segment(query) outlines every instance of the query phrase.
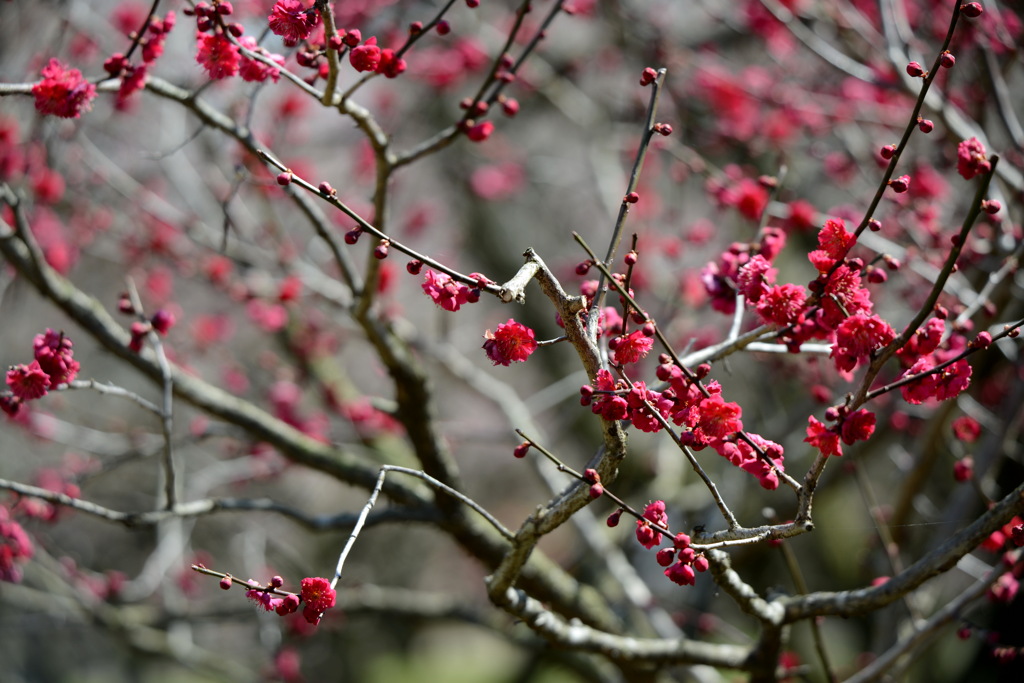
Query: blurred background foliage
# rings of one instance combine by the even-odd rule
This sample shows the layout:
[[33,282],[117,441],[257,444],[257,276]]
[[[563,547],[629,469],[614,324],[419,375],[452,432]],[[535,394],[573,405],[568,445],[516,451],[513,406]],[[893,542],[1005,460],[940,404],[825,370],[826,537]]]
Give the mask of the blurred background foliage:
[[[508,93],[522,105],[514,118],[491,112],[497,131],[481,145],[463,140],[396,173],[388,214],[371,220],[397,238],[463,272],[479,271],[500,282],[512,276],[532,246],[571,289],[580,285],[574,230],[601,252],[608,238],[640,135],[649,92],[636,82],[644,66],[668,67],[658,120],[672,124],[674,134],[654,141],[626,230],[638,239],[637,296],[681,350],[724,339],[732,319],[709,309],[699,274],[729,243],[755,240],[761,222],[787,230],[778,281],[805,284],[815,274],[805,258],[826,215],[858,222],[881,177],[877,150],[900,136],[914,99],[886,51],[879,8],[896,7],[910,32],[909,52],[930,63],[949,23],[952,2],[785,2],[801,24],[862,65],[867,82],[814,54],[759,2],[581,1],[556,20]],[[483,583],[486,570],[430,524],[380,525],[365,530],[339,585],[339,605],[310,636],[188,570],[190,561],[255,579],[328,575],[348,532],[310,532],[284,517],[262,513],[223,513],[134,531],[66,511],[54,522],[26,521],[37,548],[22,585],[0,584],[0,679],[14,681],[216,681],[285,677],[297,661],[306,680],[491,682],[599,680],[612,674],[588,656],[555,651],[488,605]],[[256,161],[179,105],[142,92],[120,111],[106,94],[74,125],[36,116],[30,97],[0,99],[0,125],[14,144],[61,174],[65,188],[54,201],[36,203],[72,280],[112,310],[130,275],[148,309],[172,309],[179,321],[166,340],[172,357],[198,375],[272,411],[282,392],[300,392],[292,407],[303,428],[382,463],[413,465],[405,437],[352,419],[352,411],[392,400],[391,384],[374,353],[340,309],[327,249]],[[891,395],[874,402],[880,430],[828,466],[814,507],[815,532],[786,542],[810,590],[847,590],[892,573],[872,510],[890,521],[902,561],[909,565],[984,509],[1022,479],[1020,347],[1003,346],[973,359],[973,386],[953,404],[910,406]],[[600,443],[600,422],[577,403],[585,375],[566,344],[542,349],[521,367],[492,369],[480,349],[483,332],[514,316],[546,340],[560,335],[553,312],[534,288],[525,307],[503,307],[490,298],[451,315],[430,304],[400,259],[390,258],[381,299],[431,362],[438,420],[465,476],[466,492],[513,529],[550,495],[534,465],[510,457],[517,440],[501,400],[509,386],[553,453],[581,468]],[[24,421],[0,426],[0,477],[32,483],[46,467],[79,485],[84,497],[118,510],[149,510],[158,496],[159,425],[129,402],[79,391],[51,395]],[[152,72],[249,124],[255,135],[304,178],[329,181],[351,207],[372,217],[373,160],[358,129],[287,84],[211,83],[195,60],[194,25],[179,2],[162,2],[179,20]],[[450,36],[429,36],[407,54],[408,73],[370,82],[355,96],[404,150],[456,121],[503,41],[514,5],[485,1],[476,10],[455,3]],[[877,310],[899,330],[928,291],[928,270],[965,213],[972,188],[955,174],[957,132],[935,110],[936,130],[913,138],[903,162],[915,180],[908,195],[886,195],[881,236],[865,235],[864,253],[893,252],[905,265],[872,291]],[[274,451],[178,402],[174,448],[186,479],[186,496],[267,497],[314,515],[356,512],[367,494],[290,464]],[[44,61],[57,55],[95,79],[106,56],[127,47],[124,27],[141,25],[145,3],[85,1],[6,2],[0,9],[0,81],[32,81]],[[815,454],[803,441],[806,422],[852,389],[823,357],[745,353],[715,365],[726,398],[742,404],[746,427],[786,447],[786,470],[799,478]],[[1021,93],[1021,2],[1000,2],[954,38],[957,67],[939,77],[938,90],[975,122],[1018,175],[1023,159],[994,104],[993,69],[1011,93]],[[104,351],[8,270],[1,275],[0,363],[24,362],[34,335],[47,327],[66,330],[86,377],[116,383],[155,401],[159,389]],[[721,526],[711,498],[668,439],[634,432],[615,493],[637,506],[664,498],[674,527]],[[625,524],[602,533],[630,558],[659,605],[689,637],[747,644],[755,626],[705,575],[691,589],[671,585]],[[950,627],[906,667],[900,681],[1011,680],[1021,669],[994,665],[984,634],[1023,644],[1019,599],[1011,605],[978,604],[965,616],[977,633],[963,642]],[[1002,183],[1004,214],[980,224],[962,263],[961,292],[942,301],[955,313],[1020,244],[1021,188]],[[847,676],[894,640],[908,608],[900,602],[865,618],[822,622],[835,670]],[[790,518],[795,502],[784,488],[771,493],[708,451],[701,460],[745,525]],[[335,2],[340,24],[396,45],[409,22],[431,18],[436,2]],[[619,579],[569,525],[540,544],[554,560],[623,605]],[[796,592],[781,548],[761,544],[732,552],[735,568],[759,591]],[[926,614],[960,592],[995,555],[983,555],[927,584],[916,605]],[[977,328],[1022,315],[1021,278],[1013,272],[988,296],[999,315],[974,317]],[[788,645],[809,666],[804,679],[821,681],[808,626],[793,626]],[[235,2],[236,19],[258,37],[272,1]],[[954,440],[949,422],[967,413],[986,428],[974,445]],[[978,487],[953,481],[954,461],[973,455]],[[743,680],[737,673],[678,670],[679,680]],[[303,280],[298,298],[281,303],[278,289],[290,275]],[[291,51],[270,34],[265,44],[301,73]],[[599,500],[590,507],[599,520],[615,508]],[[548,0],[533,3],[535,22],[551,8]],[[779,180],[772,194],[757,179],[765,174]],[[332,215],[339,237],[352,223]],[[29,187],[13,170],[5,180]]]

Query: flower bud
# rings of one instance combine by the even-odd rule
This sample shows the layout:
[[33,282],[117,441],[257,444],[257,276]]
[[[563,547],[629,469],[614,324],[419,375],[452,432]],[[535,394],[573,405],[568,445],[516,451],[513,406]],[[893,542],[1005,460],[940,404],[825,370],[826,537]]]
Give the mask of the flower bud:
[[969,18],[976,18],[983,13],[983,9],[980,3],[976,2],[971,2],[965,4],[960,7],[962,13]]

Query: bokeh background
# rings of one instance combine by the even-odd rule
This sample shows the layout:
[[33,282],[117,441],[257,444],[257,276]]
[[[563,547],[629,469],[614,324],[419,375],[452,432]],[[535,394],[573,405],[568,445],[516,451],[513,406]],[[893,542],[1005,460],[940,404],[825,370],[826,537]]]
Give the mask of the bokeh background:
[[[763,224],[785,229],[788,245],[777,261],[780,282],[807,283],[815,274],[805,257],[827,215],[858,223],[883,174],[877,150],[900,137],[916,97],[894,57],[902,53],[930,65],[950,23],[951,2],[579,2],[557,18],[506,93],[521,105],[514,118],[492,110],[496,132],[482,144],[462,138],[394,175],[387,215],[374,218],[389,234],[454,268],[506,281],[532,246],[573,291],[582,283],[574,231],[603,253],[628,179],[650,93],[637,82],[643,67],[668,68],[657,118],[675,131],[653,141],[625,231],[638,240],[637,295],[681,351],[722,340],[733,321],[709,308],[700,270],[730,244],[752,242]],[[12,681],[193,681],[300,680],[486,682],[616,680],[600,659],[553,650],[488,604],[483,567],[430,523],[380,524],[364,530],[339,585],[339,606],[311,633],[188,570],[192,562],[262,581],[277,573],[294,589],[303,576],[330,575],[347,530],[315,532],[272,512],[226,512],[137,530],[62,510],[52,520],[24,519],[36,547],[21,584],[0,583],[0,679]],[[144,91],[119,108],[108,92],[77,122],[39,117],[29,96],[0,97],[1,177],[30,199],[34,232],[49,261],[112,312],[131,279],[148,312],[163,308],[178,318],[165,343],[170,357],[197,375],[373,462],[416,466],[405,438],[385,414],[394,393],[389,377],[350,317],[326,247],[257,161],[180,105]],[[816,532],[786,542],[787,550],[762,544],[733,552],[734,567],[761,592],[796,592],[784,551],[798,564],[809,590],[844,590],[893,573],[876,524],[886,518],[905,565],[937,545],[1022,480],[1020,344],[1006,343],[973,360],[973,387],[954,402],[909,406],[894,395],[875,401],[879,430],[828,466],[814,508]],[[395,255],[386,261],[380,300],[431,367],[439,425],[465,477],[465,491],[512,529],[567,482],[542,459],[514,460],[515,426],[529,430],[568,464],[582,468],[600,444],[600,422],[577,402],[586,376],[567,344],[545,347],[517,368],[492,367],[480,349],[484,332],[513,317],[549,340],[560,335],[553,311],[535,287],[522,307],[487,298],[452,315],[432,305]],[[925,114],[936,130],[913,137],[903,161],[914,180],[907,195],[887,195],[879,211],[885,229],[862,242],[865,260],[886,252],[904,264],[872,292],[876,310],[898,328],[915,313],[974,188],[956,174],[956,145],[968,130],[983,135],[1008,172],[992,186],[1005,211],[981,220],[943,304],[956,315],[1020,246],[1022,149],[1012,122],[1022,113],[1021,2],[999,2],[954,37],[955,69],[941,75]],[[160,424],[131,402],[82,390],[49,395],[22,418],[0,423],[0,478],[46,486],[74,483],[85,498],[117,510],[151,510],[160,496]],[[210,82],[195,60],[194,22],[181,2],[160,2],[158,13],[177,12],[177,23],[150,74],[186,89],[237,120],[303,178],[329,181],[352,208],[370,219],[375,185],[372,153],[358,128],[287,83]],[[614,507],[600,500],[540,547],[648,629],[660,619],[690,637],[749,644],[754,625],[705,575],[690,589],[671,585],[625,523],[612,531],[602,523]],[[374,79],[355,95],[403,151],[453,124],[499,54],[512,20],[513,2],[484,2],[474,10],[455,2],[448,36],[429,35],[407,54],[409,70],[396,80]],[[268,498],[311,515],[355,513],[368,493],[294,464],[250,436],[177,401],[173,443],[186,500],[214,496]],[[54,55],[98,81],[105,57],[125,49],[150,7],[142,2],[7,2],[0,6],[0,82],[31,82]],[[803,441],[806,422],[857,386],[839,377],[825,356],[741,352],[714,366],[727,398],[741,403],[745,427],[785,446],[787,471],[799,478],[815,454]],[[160,389],[100,347],[7,267],[0,274],[0,364],[28,362],[33,336],[49,327],[67,332],[85,377],[116,384],[155,401]],[[1019,680],[1020,666],[995,664],[988,641],[1024,645],[1018,600],[1008,605],[978,603],[904,666],[901,681]],[[631,451],[613,490],[633,505],[664,498],[676,527],[721,527],[713,501],[673,445],[662,437],[630,433]],[[867,617],[821,623],[834,668],[845,677],[886,648],[906,628],[907,606],[898,603]],[[745,525],[790,518],[795,505],[787,490],[763,491],[752,477],[705,452],[702,461]],[[335,2],[340,25],[398,46],[410,21],[430,21],[436,2]],[[962,590],[999,557],[981,552],[922,588],[915,605],[926,615]],[[976,330],[1021,317],[1021,283],[1016,271],[1003,274],[971,320]],[[822,680],[806,623],[788,635],[807,680]],[[261,36],[272,1],[239,1],[233,14],[250,35]],[[952,438],[951,421],[969,414],[985,428],[973,445]],[[743,680],[737,673],[676,669],[677,680]],[[953,464],[969,454],[975,462],[976,485],[955,482]],[[263,43],[303,76],[293,50],[268,34]],[[624,593],[638,580],[650,594],[648,604],[630,608]],[[535,1],[526,27],[535,28],[553,4]],[[353,222],[323,207],[339,237]],[[361,268],[372,246],[365,237],[350,253]],[[611,555],[633,566],[628,576],[617,574]],[[798,14],[788,27],[768,10]],[[961,622],[974,628],[965,641],[954,634]],[[639,371],[653,381],[654,357]],[[760,176],[778,179],[771,193]]]

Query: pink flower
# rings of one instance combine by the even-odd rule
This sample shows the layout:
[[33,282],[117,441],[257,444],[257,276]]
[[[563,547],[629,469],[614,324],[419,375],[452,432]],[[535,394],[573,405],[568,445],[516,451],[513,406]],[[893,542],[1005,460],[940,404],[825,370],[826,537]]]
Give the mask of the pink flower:
[[869,316],[858,314],[845,319],[836,330],[836,340],[829,356],[834,359],[837,369],[843,372],[850,372],[859,364],[868,362],[873,351],[888,344],[896,338],[895,331],[884,321],[877,316]]
[[826,456],[830,455],[841,456],[842,452],[839,435],[811,415],[808,419],[807,435],[804,441],[819,449],[822,454]]
[[648,389],[644,381],[635,382],[626,399],[629,410],[628,417],[636,428],[643,432],[652,433],[660,431],[663,427],[662,422],[653,414],[656,409],[662,417],[668,418],[676,402],[671,398],[667,397],[662,393]]
[[904,346],[899,349],[898,356],[905,364],[912,364],[918,357],[930,354],[936,350],[941,342],[945,327],[944,321],[936,316],[928,320],[923,326],[917,329]]
[[21,572],[15,562],[21,563],[31,558],[34,553],[34,549],[31,540],[19,523],[11,519],[7,508],[0,505],[0,581],[6,581],[12,583],[18,583],[21,579]]
[[395,52],[392,48],[382,49],[380,55],[380,62],[375,72],[383,74],[386,78],[393,79],[397,77],[407,69],[407,64],[404,59],[396,57]]
[[91,109],[91,101],[96,95],[96,90],[94,85],[86,81],[79,70],[66,67],[56,59],[51,59],[41,72],[42,80],[30,89],[35,97],[35,107],[40,113],[65,118],[78,118],[81,113]]
[[10,368],[6,375],[6,382],[15,396],[23,400],[30,400],[37,399],[45,395],[51,385],[50,377],[42,369],[39,362],[35,360],[29,365],[21,364]]
[[869,292],[862,287],[860,273],[844,265],[836,270],[826,284],[821,300],[822,304],[817,321],[821,326],[828,330],[834,330],[844,320],[850,316],[862,313],[870,313],[873,306]]
[[277,0],[268,17],[269,27],[273,33],[282,37],[286,45],[293,46],[308,37],[319,20],[319,15],[311,9],[305,8],[299,0]]
[[742,410],[738,404],[724,401],[719,393],[703,399],[690,414],[691,421],[696,417],[696,422],[692,426],[696,440],[702,443],[709,443],[723,439],[732,434],[743,429],[741,418]]
[[828,219],[818,234],[819,250],[833,262],[844,258],[857,239],[846,230],[844,222],[840,219],[836,220]]
[[54,386],[72,381],[76,376],[80,366],[78,362],[73,359],[72,342],[61,333],[55,332],[51,329],[47,329],[45,333],[36,336],[33,343],[35,358],[43,371],[49,376],[50,386]]
[[618,390],[617,383],[608,370],[600,369],[597,373],[593,390],[603,392],[590,404],[593,414],[600,414],[604,419],[609,421],[625,419],[628,411],[628,404],[626,399],[614,393]]
[[[931,373],[900,387],[902,396],[908,403],[919,404],[928,399],[933,398],[940,401],[955,397],[969,386],[972,373],[972,369],[965,359],[961,359],[937,372]],[[903,374],[900,379],[929,371],[938,364],[933,356],[929,355],[921,358]]]
[[[268,79],[276,83],[280,76],[280,68],[275,68],[262,61],[241,54],[239,73],[243,80],[249,82],[264,82]],[[258,53],[271,60],[283,69],[285,62],[284,57],[278,54],[271,54],[264,48],[258,46],[254,37],[250,36],[245,36],[238,40],[242,46],[252,52]]]
[[249,580],[249,584],[255,587],[245,592],[245,597],[251,600],[262,609],[266,611],[275,611],[278,606],[281,602],[281,598],[276,598],[268,591],[256,589],[260,585],[254,580]]
[[965,415],[955,419],[952,424],[953,433],[955,438],[966,443],[974,443],[979,437],[981,433],[981,426],[974,418]]
[[757,303],[757,313],[768,322],[780,325],[787,325],[795,323],[804,307],[806,300],[806,294],[803,288],[794,284],[785,284],[771,288],[762,295]]
[[625,365],[636,363],[647,355],[653,347],[653,338],[644,335],[643,330],[636,330],[625,336],[616,338],[612,354],[615,363]]
[[148,73],[148,66],[145,64],[136,66],[132,65],[127,66],[123,72],[116,101],[116,105],[119,110],[125,110],[129,104],[131,95],[140,90],[144,87]]
[[466,133],[467,137],[472,141],[477,142],[481,142],[489,138],[494,129],[494,124],[488,120],[467,128]]
[[958,159],[957,170],[962,177],[969,180],[977,175],[987,173],[991,170],[991,164],[986,158],[986,151],[984,145],[975,136],[967,140],[960,142],[958,146]]
[[422,284],[423,291],[439,306],[445,310],[452,312],[458,311],[463,304],[471,302],[473,291],[468,286],[456,282],[448,275],[428,269]]
[[769,260],[762,255],[758,254],[745,264],[739,271],[737,278],[737,286],[748,302],[756,304],[775,281],[777,270],[771,267]]
[[381,50],[376,44],[376,37],[369,37],[363,45],[352,49],[349,56],[351,65],[359,72],[372,72],[377,70],[381,63]]
[[862,408],[849,415],[842,421],[841,430],[841,437],[844,443],[851,445],[857,441],[867,440],[874,433],[876,422],[876,417],[874,413]]
[[214,34],[197,33],[197,62],[205,68],[211,79],[218,80],[237,75],[240,67],[241,57],[237,46],[232,43],[223,35],[218,33]]
[[691,564],[679,561],[664,571],[665,576],[678,585],[683,586],[695,584],[695,571]]
[[508,366],[512,361],[523,362],[537,349],[537,344],[533,330],[509,318],[507,323],[500,324],[493,334],[489,329],[484,335],[485,339],[483,346],[488,358],[496,365]]
[[663,528],[667,527],[668,520],[664,501],[659,500],[648,504],[643,513],[642,518],[637,521],[636,535],[638,540],[645,548],[650,549],[661,544],[662,540],[662,533],[651,527],[651,522]]
[[334,606],[336,601],[336,591],[330,587],[330,582],[326,579],[317,577],[302,578],[301,587],[301,596],[306,605],[303,610],[303,615],[308,623],[317,625],[326,610]]

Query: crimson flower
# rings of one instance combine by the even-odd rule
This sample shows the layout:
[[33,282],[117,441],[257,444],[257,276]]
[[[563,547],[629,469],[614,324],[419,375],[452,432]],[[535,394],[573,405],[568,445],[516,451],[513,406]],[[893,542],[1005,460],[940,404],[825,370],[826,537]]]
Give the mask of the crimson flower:
[[39,362],[34,360],[30,365],[21,364],[10,368],[6,375],[6,382],[15,396],[23,400],[30,400],[37,399],[45,395],[51,384],[50,378],[41,367]]
[[320,16],[311,9],[307,9],[299,0],[278,0],[272,9],[268,19],[270,29],[273,33],[282,37],[286,45],[293,46],[308,37],[318,22]]
[[664,501],[659,500],[648,504],[643,513],[642,518],[637,521],[636,535],[638,540],[645,548],[650,549],[661,544],[662,540],[662,533],[651,527],[651,522],[663,528],[667,527],[668,520]]
[[79,70],[65,67],[58,59],[51,59],[41,72],[43,79],[30,89],[35,98],[35,107],[40,113],[65,118],[78,118],[81,113],[91,109],[91,101],[96,95],[96,87],[87,81]]
[[867,440],[874,433],[876,422],[876,415],[866,409],[861,408],[855,412],[846,416],[842,423],[841,430],[841,437],[844,443],[851,445],[857,441]]
[[35,358],[43,371],[49,376],[50,386],[71,382],[77,374],[80,366],[78,362],[73,359],[72,342],[61,333],[58,333],[48,328],[45,333],[36,336],[33,343]]
[[197,33],[197,51],[196,60],[207,71],[210,78],[216,80],[232,77],[238,74],[240,66],[241,58],[238,47],[220,33],[213,34]]
[[807,435],[804,441],[817,448],[825,456],[831,455],[842,456],[842,448],[839,435],[811,415],[808,419]]
[[351,65],[359,72],[372,72],[377,70],[381,63],[381,49],[377,46],[375,37],[369,37],[364,44],[351,50],[349,57]]
[[636,330],[627,335],[617,338],[613,353],[614,361],[619,364],[624,365],[635,363],[646,356],[653,347],[653,339],[643,334],[643,330]]
[[796,322],[806,302],[806,293],[801,286],[793,284],[783,284],[769,289],[761,296],[757,303],[757,313],[768,322],[780,325],[788,325]]
[[977,175],[987,173],[991,170],[991,164],[986,158],[986,151],[984,145],[975,136],[967,140],[960,142],[958,146],[958,159],[957,170],[962,177],[969,180]]
[[749,303],[756,304],[774,283],[777,273],[777,269],[771,267],[769,260],[759,253],[750,259],[740,270],[737,277],[737,287]]
[[472,296],[472,290],[465,285],[454,281],[449,275],[428,269],[425,275],[422,289],[436,304],[445,310],[452,312],[458,311],[463,304],[471,302]]
[[868,316],[860,313],[849,317],[840,324],[836,331],[836,339],[829,357],[834,359],[837,369],[843,372],[850,372],[859,364],[868,362],[873,351],[892,342],[896,336],[895,331],[883,320],[876,315]]
[[509,319],[507,323],[500,324],[494,332],[487,330],[484,335],[485,339],[483,346],[488,358],[496,365],[509,366],[512,361],[524,362],[538,347],[535,337],[535,332],[531,329],[513,319]]
[[308,577],[301,580],[301,596],[305,604],[303,615],[308,623],[317,625],[326,610],[334,606],[336,601],[336,592],[330,585],[328,579],[317,577]]

